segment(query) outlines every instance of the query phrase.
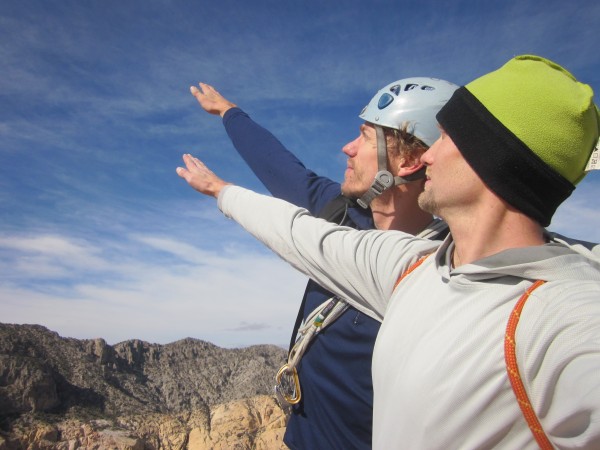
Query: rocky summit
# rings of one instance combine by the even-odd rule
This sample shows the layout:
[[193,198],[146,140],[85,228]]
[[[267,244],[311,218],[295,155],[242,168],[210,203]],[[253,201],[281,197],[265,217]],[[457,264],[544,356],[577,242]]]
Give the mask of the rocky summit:
[[141,450],[178,449],[285,449],[282,441],[286,417],[272,395],[274,375],[285,358],[285,350],[276,346],[264,345],[235,349],[224,349],[204,341],[189,338],[165,345],[152,344],[138,340],[126,341],[110,346],[103,339],[83,340],[62,337],[42,326],[0,324],[0,450],[35,449],[130,449]]

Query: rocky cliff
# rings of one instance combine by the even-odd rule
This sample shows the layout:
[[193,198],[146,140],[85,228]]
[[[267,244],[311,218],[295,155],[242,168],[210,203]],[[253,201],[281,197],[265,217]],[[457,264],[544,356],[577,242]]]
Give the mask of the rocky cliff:
[[135,339],[110,346],[103,339],[83,340],[64,338],[42,326],[0,324],[0,450],[51,448],[56,449],[197,449],[220,448],[226,449],[285,448],[281,441],[285,424],[284,414],[271,396],[273,376],[285,357],[285,351],[279,347],[266,345],[237,349],[223,349],[207,342],[188,338],[166,345],[152,344]]

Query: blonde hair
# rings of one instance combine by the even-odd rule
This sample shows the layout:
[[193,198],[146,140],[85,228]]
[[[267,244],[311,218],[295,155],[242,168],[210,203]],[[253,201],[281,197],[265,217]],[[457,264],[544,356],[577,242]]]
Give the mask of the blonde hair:
[[404,123],[400,129],[395,129],[384,127],[384,131],[386,138],[386,143],[388,150],[388,158],[403,157],[409,159],[419,158],[429,148],[425,143],[408,131],[409,123]]

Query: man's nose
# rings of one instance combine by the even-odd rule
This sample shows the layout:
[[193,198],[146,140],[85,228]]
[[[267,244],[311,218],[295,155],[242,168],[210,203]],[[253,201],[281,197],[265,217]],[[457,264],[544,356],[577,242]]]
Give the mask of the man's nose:
[[439,142],[441,138],[438,138],[431,146],[428,150],[423,153],[420,158],[420,162],[426,165],[431,165],[432,161],[432,157],[433,153],[432,150],[436,148],[438,143]]
[[350,157],[352,157],[356,155],[357,151],[357,142],[358,138],[357,138],[343,146],[342,151],[345,154]]

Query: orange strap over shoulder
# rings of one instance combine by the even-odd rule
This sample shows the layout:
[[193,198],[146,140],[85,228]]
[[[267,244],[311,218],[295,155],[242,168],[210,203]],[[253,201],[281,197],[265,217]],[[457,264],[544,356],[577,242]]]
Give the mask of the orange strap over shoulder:
[[396,289],[400,282],[408,275],[414,270],[422,264],[429,255],[427,255],[422,257],[410,266],[405,272],[401,273],[396,282],[394,286],[394,289]]
[[[509,317],[505,337],[504,351],[507,374],[523,415],[537,443],[542,450],[551,450],[553,447],[545,433],[531,404],[521,378],[517,363],[516,354],[516,343],[515,334],[522,310],[531,293],[540,286],[546,282],[542,280],[538,280],[529,287],[516,304]],[[404,272],[399,276],[395,284],[394,288],[395,290],[403,279],[422,264],[429,255],[426,255],[415,262]]]
[[542,450],[552,449],[553,447],[545,433],[531,404],[521,378],[517,363],[516,354],[516,342],[515,338],[516,330],[522,310],[531,293],[537,288],[546,282],[539,279],[529,287],[516,304],[509,317],[506,332],[504,349],[506,366],[509,379],[519,405],[533,435]]

